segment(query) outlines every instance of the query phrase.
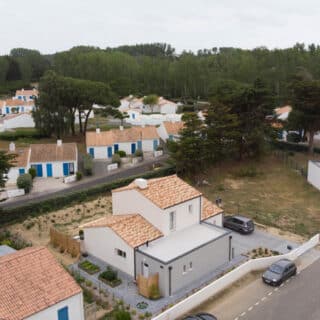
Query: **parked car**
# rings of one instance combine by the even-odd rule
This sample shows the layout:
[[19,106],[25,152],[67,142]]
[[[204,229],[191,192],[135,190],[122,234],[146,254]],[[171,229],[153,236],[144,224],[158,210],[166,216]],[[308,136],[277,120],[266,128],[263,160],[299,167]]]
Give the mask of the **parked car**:
[[207,313],[199,313],[195,315],[190,315],[182,319],[185,320],[217,320],[217,318],[211,314]]
[[295,275],[297,271],[297,268],[295,264],[291,261],[287,259],[282,259],[273,264],[266,270],[262,276],[262,280],[266,283],[272,285],[277,286],[279,285],[290,277]]
[[238,215],[234,215],[232,216],[225,216],[224,219],[223,225],[225,227],[244,234],[248,234],[253,232],[254,230],[254,224],[252,220],[246,217]]

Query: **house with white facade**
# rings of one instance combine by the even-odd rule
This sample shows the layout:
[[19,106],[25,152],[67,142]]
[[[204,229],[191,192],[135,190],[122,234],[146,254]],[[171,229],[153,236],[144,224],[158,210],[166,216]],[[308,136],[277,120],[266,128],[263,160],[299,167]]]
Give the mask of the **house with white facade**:
[[30,89],[26,90],[23,88],[21,89],[16,91],[15,95],[13,99],[17,99],[25,101],[30,101],[36,99],[34,98],[38,98],[39,93],[37,89],[34,88],[29,90]]
[[2,132],[13,129],[20,128],[33,128],[35,127],[35,123],[31,113],[11,113],[13,114],[8,114],[0,118],[0,132]]
[[308,165],[308,174],[307,179],[309,183],[319,190],[320,190],[320,161],[313,161],[309,160]]
[[112,191],[112,206],[113,214],[89,223],[82,226],[84,233],[84,247],[86,252],[102,260],[127,274],[138,281],[156,276],[161,296],[169,296],[206,276],[231,259],[231,246],[232,238],[229,231],[223,230],[223,210],[204,197],[201,192],[191,186],[175,175],[165,177],[147,180],[143,179],[137,179],[127,186]]
[[17,99],[7,99],[5,100],[1,100],[0,103],[0,111],[2,115],[10,114],[15,113],[20,113],[31,112],[35,109],[35,104],[33,100],[28,100],[28,101]]
[[171,140],[175,141],[179,140],[180,136],[180,132],[183,128],[184,124],[182,121],[177,121],[173,122],[169,121],[163,121],[157,128],[158,133],[162,140],[164,141]]
[[18,251],[0,256],[0,319],[11,320],[23,319],[28,320],[84,320],[84,314],[82,290],[71,276],[56,260],[46,247],[30,247]]
[[9,169],[7,184],[15,184],[16,180],[19,176],[28,172],[31,167],[35,168],[37,177],[64,177],[75,174],[78,169],[78,151],[76,143],[62,143],[62,140],[58,140],[56,144],[32,144],[26,148],[16,148],[14,143],[11,143],[9,147],[9,153],[15,154],[16,156],[13,167]]
[[152,152],[156,150],[160,143],[160,139],[156,127],[152,126],[140,127],[135,127],[124,129],[121,125],[120,129],[116,129],[107,131],[101,131],[97,128],[95,132],[86,132],[86,143],[87,153],[91,155],[95,159],[111,159],[113,154],[120,150],[125,151],[128,155],[134,154],[137,150],[141,150],[144,152]]

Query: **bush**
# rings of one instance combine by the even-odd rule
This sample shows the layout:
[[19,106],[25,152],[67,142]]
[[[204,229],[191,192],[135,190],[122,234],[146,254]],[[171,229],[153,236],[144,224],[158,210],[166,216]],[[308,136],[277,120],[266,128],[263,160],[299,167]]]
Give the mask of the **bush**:
[[32,167],[30,168],[29,168],[28,172],[31,176],[33,180],[36,176],[36,169]]
[[117,154],[121,157],[120,158],[126,157],[126,152],[122,150],[118,150],[120,151],[116,151],[115,154]]
[[117,163],[119,168],[121,164],[121,158],[119,154],[115,153],[114,155],[113,153],[112,159],[112,163]]
[[135,157],[142,157],[143,155],[143,151],[139,149],[137,149],[134,154]]
[[287,141],[290,142],[296,143],[301,142],[301,138],[300,134],[293,132],[289,132],[291,133],[288,133],[287,137]]
[[84,260],[78,264],[79,268],[80,268],[90,274],[93,274],[99,272],[100,270],[99,266],[96,265],[87,260]]
[[1,133],[0,134],[0,138],[1,140],[14,141],[20,139],[38,139],[42,138],[47,137],[45,134],[41,133],[35,129],[18,129],[14,131],[9,131]]
[[17,180],[17,187],[25,190],[25,193],[29,193],[31,191],[32,187],[32,176],[29,174],[24,174],[20,176],[19,176]]
[[112,268],[108,266],[106,271],[103,272],[99,275],[99,279],[112,287],[115,287],[121,284],[122,283],[121,279],[118,278],[117,271],[113,270]]
[[164,151],[163,146],[159,146],[161,145],[157,146],[156,151],[163,151],[163,149]]
[[80,172],[76,172],[76,180],[79,181],[82,179],[82,173]]
[[88,176],[91,176],[93,173],[93,159],[91,155],[88,154],[83,156],[83,160],[84,174]]
[[254,167],[248,167],[246,168],[241,168],[238,172],[237,171],[235,175],[238,177],[256,177],[258,174],[258,172],[256,168]]
[[117,310],[113,312],[114,319],[119,320],[131,320],[131,316],[130,313],[124,310]]
[[149,289],[149,295],[150,299],[155,300],[160,298],[160,293],[159,289],[157,285],[153,284]]

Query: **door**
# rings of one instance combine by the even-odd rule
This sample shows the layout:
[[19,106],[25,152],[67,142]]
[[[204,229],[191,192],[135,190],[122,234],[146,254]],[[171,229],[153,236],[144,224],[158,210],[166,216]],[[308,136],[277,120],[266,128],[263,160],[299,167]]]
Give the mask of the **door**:
[[25,169],[23,168],[19,168],[19,175],[21,175],[25,174]]
[[131,154],[134,154],[136,150],[136,145],[137,144],[133,143],[131,145]]
[[47,173],[47,177],[52,177],[52,164],[48,163],[49,164],[46,164]]
[[32,165],[30,166],[36,170],[36,175],[37,177],[41,177],[43,176],[42,165],[43,164],[35,164],[37,165]]
[[63,163],[63,174],[64,176],[68,176],[69,174],[69,163]]
[[94,157],[94,148],[89,148],[89,153],[92,157],[93,159]]
[[118,144],[114,144],[114,151],[115,153],[119,151],[119,145]]
[[107,150],[108,158],[112,158],[112,147],[108,147]]
[[69,320],[68,311],[68,307],[65,307],[59,310],[58,311],[58,320]]
[[159,140],[155,139],[153,141],[153,150],[156,151],[158,146],[158,141]]
[[9,114],[10,112],[10,111],[9,107],[6,107],[6,113]]
[[137,143],[139,151],[140,150],[142,150],[142,141],[138,141]]

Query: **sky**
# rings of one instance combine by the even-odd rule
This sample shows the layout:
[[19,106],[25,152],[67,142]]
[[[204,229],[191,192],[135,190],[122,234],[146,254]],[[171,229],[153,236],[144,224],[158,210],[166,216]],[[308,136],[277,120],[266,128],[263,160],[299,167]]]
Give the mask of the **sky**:
[[293,46],[296,42],[313,43],[319,43],[320,18],[320,9],[319,0],[159,0],[34,0],[0,0],[0,54],[8,54],[12,48],[21,47],[36,49],[44,53],[52,53],[65,50],[78,45],[91,45],[103,48],[129,44],[159,42],[171,43],[178,53],[185,49],[195,51],[205,48],[229,46],[249,49],[262,46],[270,48],[283,48]]

